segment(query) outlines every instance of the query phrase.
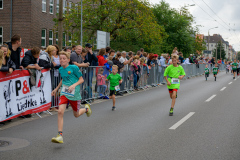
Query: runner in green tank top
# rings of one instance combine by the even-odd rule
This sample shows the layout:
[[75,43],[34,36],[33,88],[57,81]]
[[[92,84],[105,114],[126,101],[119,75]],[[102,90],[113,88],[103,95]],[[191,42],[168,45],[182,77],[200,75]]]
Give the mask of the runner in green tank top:
[[207,64],[205,67],[205,71],[204,71],[206,80],[207,82],[207,77],[209,77],[209,69]]
[[[167,82],[167,86],[169,90],[170,97],[172,100],[171,108],[170,109],[169,116],[171,116],[173,115],[173,111],[175,103],[177,96],[177,92],[180,86],[180,80],[185,76],[185,72],[182,66],[178,65],[179,58],[178,55],[172,55],[172,62],[173,64],[167,67],[164,73],[164,78],[165,78]],[[169,78],[166,77],[169,76]]]
[[235,79],[236,71],[237,73],[238,64],[236,63],[236,59],[234,59],[234,63],[232,63],[232,67],[233,75],[234,73],[233,79]]
[[215,82],[216,80],[216,78],[218,77],[216,77],[218,73],[219,69],[217,64],[217,62],[213,68],[213,74],[215,78]]

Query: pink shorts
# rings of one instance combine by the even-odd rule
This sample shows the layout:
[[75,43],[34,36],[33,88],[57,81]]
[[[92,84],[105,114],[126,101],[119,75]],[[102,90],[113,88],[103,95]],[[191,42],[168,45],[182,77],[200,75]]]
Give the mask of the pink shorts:
[[59,104],[59,105],[64,104],[68,104],[68,101],[72,107],[73,110],[77,112],[80,108],[81,104],[81,100],[73,101],[66,98],[67,97],[63,95],[60,97]]

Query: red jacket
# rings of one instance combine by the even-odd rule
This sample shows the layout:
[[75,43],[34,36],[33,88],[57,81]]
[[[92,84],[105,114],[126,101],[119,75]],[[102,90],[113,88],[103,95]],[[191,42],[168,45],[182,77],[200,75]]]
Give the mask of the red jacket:
[[[102,55],[99,55],[97,56],[98,60],[98,66],[104,66],[105,63],[107,63],[107,59],[106,61]],[[101,67],[97,67],[96,70],[96,76],[98,73],[98,69]]]

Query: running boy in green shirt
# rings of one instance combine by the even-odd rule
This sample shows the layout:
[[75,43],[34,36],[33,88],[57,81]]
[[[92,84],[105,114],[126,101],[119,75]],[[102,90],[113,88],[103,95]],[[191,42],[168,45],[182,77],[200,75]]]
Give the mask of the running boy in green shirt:
[[[169,116],[172,116],[173,114],[173,110],[174,108],[177,95],[177,92],[180,86],[180,80],[185,76],[185,72],[182,66],[178,65],[179,58],[178,55],[172,55],[172,65],[169,65],[166,69],[164,73],[164,78],[165,78],[167,82],[167,86],[169,90],[170,97],[172,100],[171,107],[170,109]],[[166,77],[168,76],[169,78]]]
[[207,64],[205,67],[205,71],[204,71],[206,80],[207,82],[207,77],[209,77],[209,69]]
[[219,69],[217,64],[217,62],[213,68],[213,74],[215,78],[215,82],[216,81],[216,77],[218,73]]
[[116,72],[118,72],[118,67],[117,65],[113,65],[112,68],[112,73],[108,75],[107,79],[105,80],[108,81],[109,79],[110,83],[110,93],[109,98],[113,100],[113,104],[112,111],[115,111],[116,110],[115,103],[116,99],[115,101],[115,96],[118,90],[119,91],[120,90],[119,83],[120,85],[122,83],[122,79],[120,75]]
[[73,113],[76,118],[80,116],[85,113],[86,113],[88,117],[92,114],[91,110],[90,105],[85,105],[85,108],[80,108],[81,104],[80,85],[84,82],[81,71],[79,69],[76,65],[69,65],[70,57],[70,55],[66,52],[60,52],[60,61],[61,67],[59,68],[59,72],[62,78],[61,82],[59,84],[52,92],[52,96],[56,95],[56,94],[60,87],[61,87],[61,91],[59,103],[58,118],[58,133],[57,137],[52,137],[52,142],[57,143],[63,143],[63,133],[62,135],[63,127],[63,118],[64,112],[69,101],[70,105],[71,104],[73,111]]
[[232,67],[233,75],[234,73],[233,79],[235,79],[236,71],[237,73],[238,64],[236,63],[236,59],[234,59],[234,63],[232,63]]

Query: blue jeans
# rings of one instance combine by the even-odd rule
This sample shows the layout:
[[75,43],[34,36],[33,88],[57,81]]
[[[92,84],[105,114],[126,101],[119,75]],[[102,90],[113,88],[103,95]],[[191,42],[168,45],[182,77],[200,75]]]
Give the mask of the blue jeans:
[[137,74],[135,72],[133,73],[134,77],[134,87],[137,87],[137,80],[138,82],[137,78]]

